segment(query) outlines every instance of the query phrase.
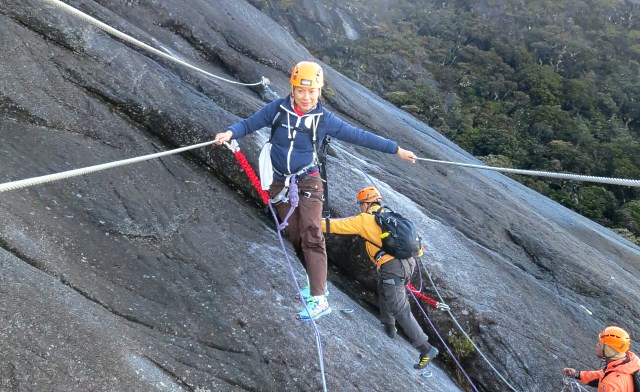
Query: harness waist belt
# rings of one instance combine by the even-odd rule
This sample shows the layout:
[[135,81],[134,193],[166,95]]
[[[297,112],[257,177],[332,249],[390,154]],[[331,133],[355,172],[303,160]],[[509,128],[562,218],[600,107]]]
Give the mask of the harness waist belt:
[[[281,172],[274,167],[272,171],[278,175],[285,178],[290,177],[296,175],[298,181],[306,177],[306,176],[310,176],[317,175],[318,173],[317,165],[314,160],[310,165],[306,166],[294,173],[289,174],[285,174]],[[315,169],[316,170],[310,170]]]
[[325,201],[325,197],[324,194],[318,195],[314,195],[310,193],[312,192],[302,192],[302,191],[298,193],[303,197],[308,198],[312,198],[317,199],[323,201]]

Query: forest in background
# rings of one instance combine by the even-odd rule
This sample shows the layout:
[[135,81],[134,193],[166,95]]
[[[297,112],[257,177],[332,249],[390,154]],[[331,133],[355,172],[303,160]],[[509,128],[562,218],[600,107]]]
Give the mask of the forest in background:
[[[512,1],[500,0],[435,2],[423,0],[396,0],[385,9],[371,9],[373,24],[356,40],[324,47],[309,47],[314,55],[341,72],[434,128],[488,165],[522,169],[564,172],[595,176],[640,179],[640,1],[596,0]],[[640,188],[513,175],[514,179],[579,213],[614,230],[635,243],[640,243]],[[278,1],[275,6],[284,13],[298,2]]]

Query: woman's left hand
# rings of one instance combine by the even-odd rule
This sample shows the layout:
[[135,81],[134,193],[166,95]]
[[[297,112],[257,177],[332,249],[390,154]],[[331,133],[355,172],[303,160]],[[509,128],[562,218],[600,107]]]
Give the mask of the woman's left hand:
[[412,152],[399,147],[397,152],[396,155],[397,155],[402,159],[415,163],[417,158],[416,155]]

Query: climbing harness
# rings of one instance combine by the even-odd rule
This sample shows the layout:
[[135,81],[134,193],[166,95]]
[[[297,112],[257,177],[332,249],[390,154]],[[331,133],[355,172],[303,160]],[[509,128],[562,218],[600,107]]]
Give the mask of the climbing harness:
[[[299,198],[297,183],[295,174],[294,176],[287,177],[284,190],[288,188],[289,197],[289,201],[290,207],[285,217],[279,225],[278,223],[278,231],[282,231],[288,224],[288,220],[298,206]],[[272,201],[271,202],[273,204],[277,204]],[[277,202],[280,203],[280,201]]]
[[505,173],[509,173],[545,177],[582,181],[629,186],[640,186],[640,180],[632,179],[613,178],[605,177],[580,175],[569,173],[556,173],[552,172],[528,170],[505,168],[479,165],[430,159],[417,157],[416,160],[451,165],[480,169],[491,170]]

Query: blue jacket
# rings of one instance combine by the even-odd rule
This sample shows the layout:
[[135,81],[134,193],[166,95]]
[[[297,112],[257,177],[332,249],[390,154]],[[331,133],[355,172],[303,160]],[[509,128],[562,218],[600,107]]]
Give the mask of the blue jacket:
[[395,154],[398,150],[397,143],[351,125],[336,116],[330,111],[323,108],[319,101],[315,108],[301,116],[297,115],[291,105],[291,97],[281,99],[277,99],[268,104],[248,118],[235,123],[228,128],[233,134],[232,139],[238,139],[265,127],[271,127],[273,121],[281,107],[286,115],[279,116],[278,121],[280,123],[272,137],[271,159],[274,170],[274,178],[282,180],[284,175],[295,173],[305,168],[309,168],[308,172],[316,171],[313,136],[313,129],[316,129],[315,149],[319,149],[325,136],[329,135],[343,141],[387,153]]

